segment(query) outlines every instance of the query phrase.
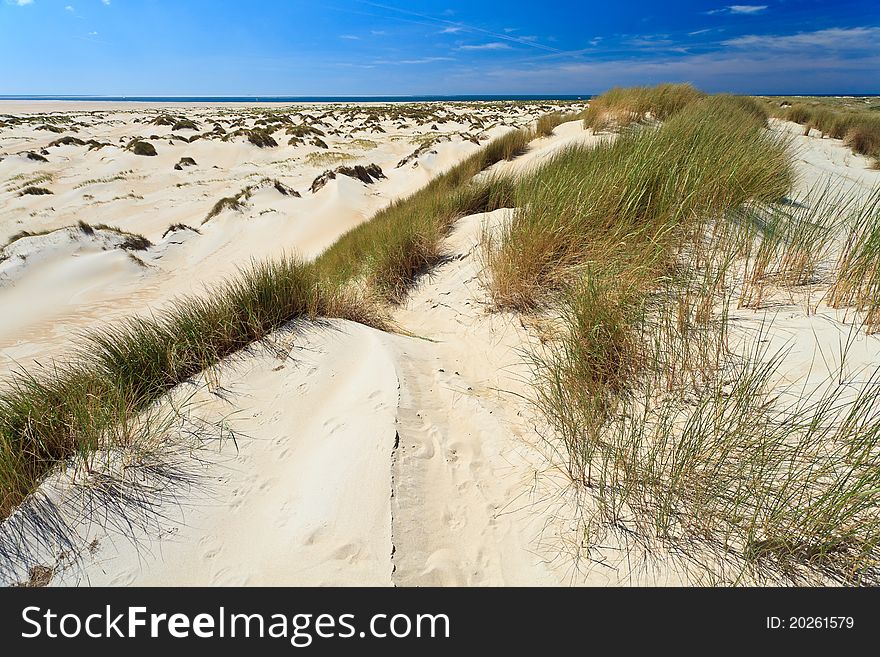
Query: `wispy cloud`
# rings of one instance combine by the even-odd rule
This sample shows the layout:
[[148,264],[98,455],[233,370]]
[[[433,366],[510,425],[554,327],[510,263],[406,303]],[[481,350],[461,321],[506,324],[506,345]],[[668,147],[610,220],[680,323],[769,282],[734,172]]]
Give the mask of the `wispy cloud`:
[[350,40],[360,40],[360,37],[355,35],[345,34],[339,35],[340,40],[341,39]]
[[75,10],[73,6],[69,5],[67,5],[66,7],[65,5],[65,10],[69,12],[74,12]]
[[[709,91],[730,91],[744,93],[812,93],[830,89],[844,93],[870,93],[879,90],[874,73],[880,69],[880,27],[867,26],[854,28],[833,28],[793,34],[751,35],[729,39],[718,44],[721,49],[708,53],[661,54],[648,60],[621,52],[619,56],[599,61],[550,62],[544,57],[492,66],[482,66],[460,71],[451,76],[463,89],[484,93],[488,90],[521,91],[538,88],[550,92],[570,93],[574,89],[586,93],[597,92],[615,85],[651,84],[666,81],[690,81]],[[582,51],[573,51],[569,55],[576,56]]]
[[[467,24],[459,21],[452,21],[376,2],[364,0],[364,4],[398,14],[395,18],[399,20],[405,20],[411,22],[424,22],[423,24],[443,25],[445,33],[454,33],[463,31],[482,34],[486,36],[510,43],[516,43],[551,52],[560,52],[559,49],[508,34],[494,32],[471,24]],[[413,21],[414,17],[421,21]]]
[[413,59],[391,60],[384,59],[372,62],[377,65],[419,65],[445,61],[453,61],[456,59],[452,57],[437,56],[435,57],[426,57]]
[[728,14],[732,14],[747,15],[760,13],[768,9],[768,5],[731,5],[725,7],[705,12],[705,13],[710,15],[727,13]]
[[459,50],[479,51],[490,51],[507,50],[511,48],[509,44],[502,42],[488,42],[490,43],[478,44],[473,44],[463,45],[459,47]]
[[33,0],[6,0],[6,4],[13,4],[19,6],[25,6],[33,4]]
[[841,50],[880,49],[880,27],[865,26],[852,28],[832,28],[809,32],[803,32],[791,35],[748,35],[725,40],[721,44],[737,48],[763,49],[770,50],[791,50],[822,49]]

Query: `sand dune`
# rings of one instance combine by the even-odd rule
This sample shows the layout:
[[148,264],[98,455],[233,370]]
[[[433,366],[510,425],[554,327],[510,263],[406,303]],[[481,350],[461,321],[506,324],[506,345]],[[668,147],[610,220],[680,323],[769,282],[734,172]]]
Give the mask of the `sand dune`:
[[[155,245],[137,255],[143,266],[112,257],[83,258],[71,250],[67,262],[57,253],[53,266],[16,268],[16,290],[0,285],[0,308],[16,308],[15,317],[0,326],[0,371],[65,354],[74,335],[117,317],[154,311],[176,296],[199,291],[252,261],[292,252],[310,259],[387,204],[418,189],[439,172],[452,166],[494,136],[533,120],[543,110],[538,106],[430,107],[427,117],[416,113],[410,119],[372,118],[381,107],[295,105],[291,107],[168,105],[131,110],[128,105],[73,109],[69,105],[4,103],[0,113],[15,113],[21,123],[0,133],[0,182],[0,245],[22,230],[37,233],[73,226],[80,222],[110,226],[145,237]],[[321,130],[325,149],[307,142],[287,146],[286,123],[275,132],[279,147],[260,148],[233,134],[238,129],[259,128],[266,117],[281,113],[294,124]],[[316,176],[338,165],[340,159],[349,165],[376,163],[388,177],[369,185],[341,175],[314,194],[308,191]],[[225,210],[203,223],[217,201],[237,195],[250,186],[258,186],[237,210]],[[0,256],[42,261],[41,243],[29,240]],[[155,145],[156,157],[138,156],[125,147],[136,137]],[[199,131],[155,124],[170,114],[196,121]],[[417,159],[398,169],[397,163],[421,143],[432,144]],[[23,303],[43,289],[52,289],[48,303]],[[27,186],[41,186],[52,194],[20,195]],[[278,193],[267,179],[299,193],[300,197]],[[66,135],[87,143],[49,146]],[[179,223],[197,229],[198,233],[166,232]],[[38,128],[50,120],[64,135]],[[195,160],[195,165],[174,169],[184,156]],[[45,153],[46,163],[28,159],[27,153]],[[212,132],[214,125],[226,126],[221,137]],[[88,141],[107,145],[91,150]]]
[[[638,562],[612,541],[585,551],[586,533],[578,500],[546,435],[548,430],[529,402],[533,385],[522,353],[541,337],[513,314],[490,312],[480,248],[482,232],[496,230],[511,213],[503,210],[461,218],[445,244],[448,256],[393,313],[399,334],[387,334],[342,320],[289,326],[191,384],[180,385],[172,396],[183,418],[148,456],[142,475],[128,475],[130,491],[96,485],[94,476],[72,468],[53,476],[2,528],[0,581],[25,581],[33,564],[53,569],[52,585],[90,584],[186,585],[207,584],[302,585],[477,585],[676,584],[697,582],[699,578],[669,555],[655,554]],[[122,312],[191,288],[203,267],[218,277],[254,252],[270,255],[293,243],[308,257],[317,254],[342,232],[472,150],[468,141],[442,143],[415,168],[387,164],[406,155],[395,146],[368,153],[389,177],[370,186],[341,175],[315,194],[290,199],[267,187],[254,194],[245,213],[224,212],[202,227],[195,212],[187,218],[201,233],[183,230],[156,237],[177,215],[169,212],[146,233],[156,244],[144,252],[141,267],[110,241],[102,251],[64,229],[38,243],[45,260],[11,286],[21,302],[52,281],[73,280],[57,293],[73,295],[68,308],[51,318],[32,315],[2,328],[4,336],[25,336],[5,356],[44,354],[62,333],[38,333],[57,321],[60,331],[106,319],[112,300],[127,297]],[[825,352],[851,332],[844,313],[818,303],[827,287],[819,283],[808,291],[819,307],[807,314],[803,299],[777,294],[768,311],[738,309],[731,321],[745,332],[773,317],[773,348],[794,345],[782,373],[796,381],[824,377],[833,366]],[[797,136],[802,190],[831,173],[870,191],[880,178],[838,141]],[[565,145],[603,140],[574,122],[561,125],[551,137],[534,141],[527,155],[495,166],[496,172],[513,173],[534,167]],[[847,360],[855,371],[875,363],[880,337],[859,335]],[[118,295],[97,294],[89,311],[90,282],[98,277]],[[122,451],[102,458],[115,473],[133,457]],[[777,121],[774,131],[801,130]],[[199,164],[210,155],[193,151]],[[290,185],[304,192],[301,177]],[[73,314],[84,307],[82,322]]]

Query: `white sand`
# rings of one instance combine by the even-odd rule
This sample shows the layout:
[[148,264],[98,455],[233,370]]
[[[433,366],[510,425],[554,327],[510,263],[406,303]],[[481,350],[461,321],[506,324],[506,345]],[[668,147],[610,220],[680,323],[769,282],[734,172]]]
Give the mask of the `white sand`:
[[[93,225],[104,224],[146,236],[155,246],[135,254],[143,266],[120,252],[109,254],[75,242],[66,250],[53,248],[53,262],[21,268],[19,259],[41,260],[53,240],[44,237],[26,238],[5,262],[0,254],[0,373],[6,373],[17,363],[26,366],[68,353],[74,335],[118,317],[155,310],[177,295],[198,292],[250,262],[289,253],[312,259],[343,234],[395,199],[405,196],[480,147],[462,136],[473,135],[482,142],[533,120],[540,108],[482,108],[430,106],[454,120],[425,122],[382,120],[380,133],[359,114],[349,121],[342,111],[357,106],[197,105],[120,105],[0,102],[0,116],[39,112],[32,123],[0,128],[0,246],[21,230],[37,233],[85,222]],[[218,120],[231,133],[233,120],[250,129],[259,117],[254,111],[268,108],[323,130],[328,150],[309,144],[289,146],[283,130],[275,134],[279,147],[260,149],[239,136],[227,142],[204,138],[191,143],[167,140],[173,135],[193,136],[196,132],[148,123],[165,112],[195,120],[205,132]],[[316,160],[336,153],[347,155],[346,165],[378,163],[388,178],[370,186],[342,175],[315,194],[307,191],[316,175],[341,163]],[[225,211],[204,225],[200,225],[216,202],[266,178],[276,179],[303,195],[299,198],[282,195],[270,186],[256,191],[242,212]],[[26,152],[41,152],[49,143],[65,135],[112,144],[96,151],[75,145],[46,148],[47,164],[26,159]],[[123,148],[132,138],[153,136],[158,157],[137,156]],[[59,111],[71,121],[60,134],[38,129],[47,113]],[[397,163],[415,150],[422,138],[443,138],[415,162],[396,169]],[[19,190],[28,183],[52,190],[52,195],[20,196]],[[164,235],[170,226],[182,223],[200,229],[201,235],[180,230]],[[198,166],[173,169],[181,157],[192,157]]]
[[[189,429],[198,417],[202,443],[194,444],[190,433],[177,429],[157,452],[127,497],[114,490],[99,492],[93,478],[71,469],[50,479],[36,496],[6,523],[0,533],[0,582],[21,581],[35,563],[55,568],[52,584],[484,585],[677,584],[698,581],[664,556],[636,565],[612,543],[584,552],[585,531],[574,492],[544,436],[550,435],[528,401],[533,386],[522,353],[538,339],[515,315],[488,312],[478,245],[483,228],[500,225],[509,210],[463,218],[445,243],[451,258],[422,280],[394,318],[406,335],[388,335],[342,320],[285,329],[228,364],[203,387],[179,386],[175,398],[191,397],[184,409]],[[749,328],[774,315],[773,348],[792,342],[796,348],[783,371],[794,379],[806,377],[820,350],[832,351],[849,329],[844,312],[824,308],[808,316],[800,300],[776,298],[769,311],[737,310],[734,321]],[[799,137],[802,186],[828,172],[846,176],[869,190],[880,178],[838,142]],[[573,123],[561,126],[551,138],[538,140],[524,158],[497,166],[509,172],[535,164],[566,144],[597,139]],[[853,369],[876,362],[880,338],[859,336],[848,361]]]

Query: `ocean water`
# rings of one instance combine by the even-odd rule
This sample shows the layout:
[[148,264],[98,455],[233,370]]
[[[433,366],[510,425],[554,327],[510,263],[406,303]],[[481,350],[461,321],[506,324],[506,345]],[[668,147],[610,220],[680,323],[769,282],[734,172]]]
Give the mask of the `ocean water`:
[[495,95],[405,96],[96,96],[0,95],[0,101],[9,100],[92,101],[132,102],[170,102],[185,103],[194,102],[217,103],[295,103],[300,102],[317,103],[366,102],[378,102],[383,103],[398,102],[471,101],[565,101],[588,100],[592,95]]

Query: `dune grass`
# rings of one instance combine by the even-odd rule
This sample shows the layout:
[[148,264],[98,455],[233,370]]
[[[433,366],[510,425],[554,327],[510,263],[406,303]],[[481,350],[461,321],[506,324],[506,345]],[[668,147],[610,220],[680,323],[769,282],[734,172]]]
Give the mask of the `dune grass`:
[[520,181],[516,194],[517,214],[498,239],[488,261],[493,273],[493,297],[500,306],[523,310],[539,307],[549,294],[562,290],[582,268],[624,263],[643,273],[648,283],[670,266],[677,245],[696,219],[739,205],[749,199],[773,201],[785,194],[793,178],[785,143],[767,134],[760,122],[728,97],[711,97],[693,104],[660,127],[626,131],[612,144],[594,149],[576,147],[559,154],[537,173]]
[[[154,317],[132,318],[90,335],[69,363],[35,372],[18,372],[0,394],[0,511],[5,515],[28,493],[55,462],[79,455],[84,461],[90,451],[122,442],[138,414],[178,383],[216,364],[219,360],[261,338],[287,321],[303,317],[348,315],[339,297],[329,297],[318,288],[314,267],[289,258],[273,263],[255,264],[231,280],[214,287],[207,296],[180,300]],[[366,311],[359,309],[352,315],[364,322]]]
[[[822,390],[791,390],[787,397],[777,388],[782,354],[766,354],[761,336],[732,350],[727,318],[743,258],[762,259],[762,270],[793,286],[813,278],[837,223],[833,193],[820,191],[803,210],[784,201],[794,179],[786,142],[765,130],[766,112],[752,100],[717,95],[680,105],[659,127],[641,126],[624,131],[617,140],[591,149],[571,148],[516,184],[514,215],[498,236],[486,235],[486,261],[491,272],[490,291],[498,307],[549,314],[561,331],[532,354],[538,406],[552,426],[572,479],[590,491],[591,505],[609,530],[623,530],[626,540],[662,541],[679,555],[694,555],[700,569],[733,569],[735,578],[763,573],[795,581],[877,582],[880,518],[880,419],[876,373],[860,384],[830,379]],[[839,302],[865,306],[876,300],[877,215],[858,205],[837,283]],[[639,89],[632,94],[616,91],[613,98],[652,97]]]
[[847,224],[844,246],[839,257],[837,278],[829,294],[829,303],[834,307],[854,306],[865,313],[865,329],[870,333],[880,332],[880,189],[877,189],[866,203],[850,214]]
[[689,105],[705,97],[705,94],[688,84],[663,84],[653,87],[614,88],[591,100],[584,117],[584,127],[600,130],[615,127],[623,127],[643,121],[650,116],[656,120],[662,121],[668,119]]
[[497,162],[515,157],[526,150],[531,134],[523,131],[514,131],[495,140],[467,159],[433,180],[423,189],[411,196],[391,204],[372,219],[345,234],[320,257],[317,263],[326,279],[334,286],[357,280],[364,283],[384,301],[392,302],[400,299],[419,272],[437,261],[441,255],[441,242],[456,219],[467,214],[495,209],[512,203],[512,184],[507,180],[493,178],[477,183],[467,184],[475,175]]
[[536,123],[536,135],[540,137],[546,137],[551,135],[556,127],[563,123],[570,121],[574,121],[583,118],[583,113],[574,113],[552,112],[543,115],[539,117]]
[[397,299],[423,267],[440,257],[440,241],[456,217],[498,206],[507,187],[493,180],[473,185],[470,178],[494,163],[524,151],[531,136],[527,133],[513,132],[492,143],[411,196],[397,202],[345,236],[313,263],[304,263],[292,258],[254,264],[230,280],[211,287],[205,295],[177,300],[155,315],[132,318],[90,334],[67,361],[35,370],[15,372],[0,391],[0,517],[8,514],[32,491],[55,464],[74,458],[86,464],[92,451],[134,441],[142,413],[177,384],[209,368],[292,320],[319,317],[344,318],[385,329],[381,301]]
[[817,130],[824,136],[842,140],[856,153],[874,158],[874,167],[880,166],[880,115],[875,111],[856,109],[831,104],[819,99],[811,101],[800,101],[784,108],[772,103],[768,103],[774,116],[804,125],[806,135],[812,130]]

